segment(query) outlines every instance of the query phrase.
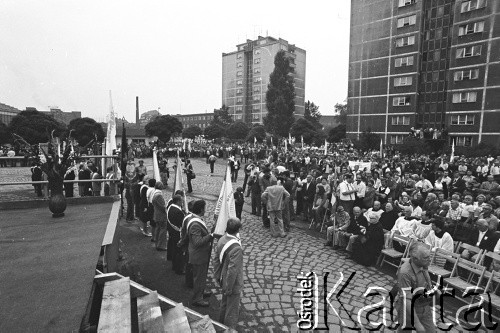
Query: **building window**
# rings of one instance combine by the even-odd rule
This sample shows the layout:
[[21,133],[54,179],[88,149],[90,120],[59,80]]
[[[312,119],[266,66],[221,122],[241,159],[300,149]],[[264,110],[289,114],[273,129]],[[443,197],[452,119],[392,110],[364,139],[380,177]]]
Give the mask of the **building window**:
[[238,54],[237,55],[237,59],[241,59],[242,58],[242,54],[240,53]]
[[456,54],[456,58],[464,58],[481,55],[481,51],[482,47],[481,45],[477,45],[475,46],[471,46],[457,49]]
[[454,93],[452,102],[455,103],[461,103],[476,102],[477,98],[477,92],[462,92],[458,93]]
[[253,91],[256,92],[260,92],[261,90],[260,91],[260,86],[254,86]]
[[253,110],[256,111],[260,111],[260,105],[253,105]]
[[442,17],[444,14],[444,7],[442,6],[438,7],[437,10],[436,17]]
[[442,39],[442,28],[438,28],[440,29],[436,29],[435,32],[435,39],[437,40]]
[[236,75],[239,77],[243,75],[243,72],[241,71],[237,71]]
[[408,116],[392,116],[391,119],[391,124],[394,125],[409,125],[410,123],[410,117]]
[[395,67],[398,67],[409,66],[413,65],[414,60],[413,56],[408,56],[410,57],[396,58],[395,61]]
[[254,74],[260,74],[261,73],[261,69],[259,68],[255,68],[254,70]]
[[404,96],[402,97],[394,97],[393,100],[393,106],[406,106],[410,105],[410,96]]
[[260,120],[260,115],[258,114],[253,114],[253,119],[256,120]]
[[255,77],[254,79],[254,83],[260,83],[262,80],[262,78],[260,77]]
[[433,61],[439,61],[441,56],[441,54],[440,50],[435,50],[437,51],[434,51],[433,57]]
[[254,101],[260,102],[261,98],[260,99],[260,95],[254,95],[253,100]]
[[238,115],[236,115],[236,119],[239,120],[243,119],[242,118],[242,115],[240,114]]
[[479,21],[481,22],[469,23],[464,25],[460,25],[459,27],[459,31],[458,36],[462,36],[475,33],[482,32],[484,31],[484,21]]
[[462,13],[478,9],[486,7],[487,4],[487,0],[470,0],[468,1],[463,1],[461,5],[461,13]]
[[439,72],[432,72],[432,81],[434,82],[438,82],[439,80]]
[[260,55],[261,51],[260,53],[260,49],[258,49],[254,51],[255,56],[256,55]]
[[237,95],[242,94],[242,89],[237,89],[236,94],[239,94]]
[[408,86],[412,85],[412,77],[410,76],[406,77],[399,77],[394,79],[394,86]]
[[391,135],[390,140],[391,144],[402,144],[404,140],[405,136],[406,135]]
[[242,104],[243,102],[243,98],[242,97],[238,97],[236,101],[237,104]]
[[410,15],[412,16],[402,17],[404,18],[399,18],[397,22],[397,27],[400,28],[406,26],[415,25],[416,23],[416,15]]
[[236,108],[236,112],[242,112],[243,108],[242,106],[236,106],[235,110]]
[[455,137],[451,137],[451,142],[454,142],[456,146],[464,146],[468,147],[472,146],[472,136],[453,136]]
[[237,67],[239,68],[243,67],[243,63],[239,62],[238,64],[237,62]]
[[237,80],[237,85],[242,85],[243,84],[243,80]]
[[452,115],[450,119],[450,124],[453,125],[473,125],[474,123],[474,115]]
[[260,64],[260,58],[255,58],[254,60],[254,64]]
[[396,47],[402,47],[412,45],[416,44],[415,43],[415,36],[407,36],[409,37],[404,37],[396,39]]
[[399,7],[402,7],[414,4],[416,3],[416,0],[399,0]]
[[477,79],[478,79],[479,75],[479,69],[471,69],[473,70],[460,71],[456,71],[454,74],[454,81],[472,80]]

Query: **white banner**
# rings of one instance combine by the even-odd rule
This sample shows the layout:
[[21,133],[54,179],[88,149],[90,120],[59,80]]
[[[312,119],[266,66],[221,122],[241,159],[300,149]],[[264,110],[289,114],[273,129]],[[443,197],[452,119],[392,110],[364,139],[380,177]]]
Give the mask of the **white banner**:
[[354,168],[357,164],[359,167],[359,169],[357,170],[363,171],[366,167],[366,171],[370,171],[371,169],[371,162],[353,161],[349,161],[349,168],[350,166],[351,170],[354,170]]
[[[222,195],[220,195],[220,205],[218,213],[217,222],[214,234],[220,235],[224,235],[226,231],[227,222],[230,217],[236,217],[234,197],[234,193],[232,188],[231,175],[230,169],[228,165],[228,167],[223,187],[221,190]],[[217,205],[219,206],[219,200]]]

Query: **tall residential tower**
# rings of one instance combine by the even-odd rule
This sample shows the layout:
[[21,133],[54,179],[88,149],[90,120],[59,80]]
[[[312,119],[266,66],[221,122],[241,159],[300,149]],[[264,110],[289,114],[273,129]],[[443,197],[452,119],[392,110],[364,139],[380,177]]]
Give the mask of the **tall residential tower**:
[[237,51],[222,54],[222,104],[229,107],[229,112],[236,121],[243,121],[247,123],[262,123],[267,113],[266,102],[266,94],[270,75],[274,69],[274,57],[280,50],[284,50],[289,58],[291,66],[294,70],[295,94],[295,114],[300,115],[304,114],[306,51],[291,44],[285,40],[259,36],[257,40],[249,40],[245,43],[237,45]]
[[448,133],[449,141],[454,141],[456,145],[469,146],[482,142],[500,144],[500,1],[496,0],[352,0],[349,73],[347,133],[349,138],[357,138],[360,133],[368,129],[382,135],[387,144],[400,144],[412,127],[416,129],[437,129]]

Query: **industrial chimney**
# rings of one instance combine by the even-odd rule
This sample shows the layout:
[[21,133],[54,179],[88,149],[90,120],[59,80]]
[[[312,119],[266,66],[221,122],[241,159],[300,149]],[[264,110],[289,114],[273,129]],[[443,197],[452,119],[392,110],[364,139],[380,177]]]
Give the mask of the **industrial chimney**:
[[139,107],[139,98],[140,97],[136,96],[136,127],[139,128],[140,128],[140,124]]

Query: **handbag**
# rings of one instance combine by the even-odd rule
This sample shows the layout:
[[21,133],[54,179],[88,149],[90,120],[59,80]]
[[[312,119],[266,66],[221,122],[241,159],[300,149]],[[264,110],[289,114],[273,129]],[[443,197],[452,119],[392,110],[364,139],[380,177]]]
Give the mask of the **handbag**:
[[196,178],[196,174],[193,172],[191,172],[190,175],[190,179],[195,179]]

